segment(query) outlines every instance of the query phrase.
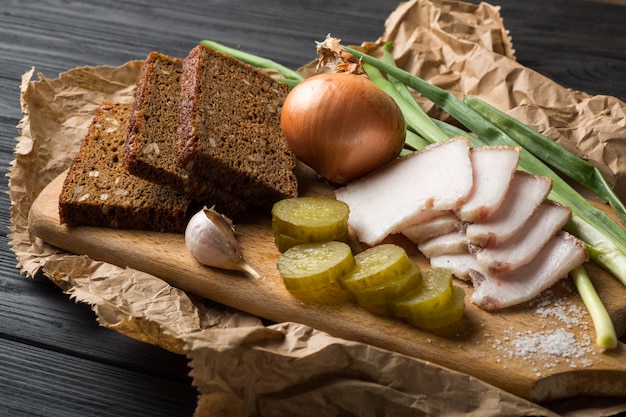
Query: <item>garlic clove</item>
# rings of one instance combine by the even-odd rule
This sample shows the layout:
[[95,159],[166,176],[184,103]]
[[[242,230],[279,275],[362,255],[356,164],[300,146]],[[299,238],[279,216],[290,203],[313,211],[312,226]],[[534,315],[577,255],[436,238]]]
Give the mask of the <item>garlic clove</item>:
[[197,261],[205,265],[226,269],[243,271],[255,278],[260,278],[259,273],[245,261],[241,248],[234,233],[233,223],[226,217],[211,208],[205,207],[191,217],[185,231],[185,240],[187,248]]

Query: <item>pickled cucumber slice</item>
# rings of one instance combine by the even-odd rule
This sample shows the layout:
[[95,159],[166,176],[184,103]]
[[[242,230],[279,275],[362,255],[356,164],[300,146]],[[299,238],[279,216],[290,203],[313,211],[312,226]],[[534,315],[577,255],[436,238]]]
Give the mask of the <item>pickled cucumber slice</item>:
[[409,270],[414,263],[408,256],[404,248],[393,244],[382,244],[370,248],[354,256],[355,266],[350,272],[341,278],[340,282],[344,289],[352,292],[375,286],[382,285],[389,281],[397,278]]
[[[284,252],[288,249],[294,246],[305,243],[312,243],[312,242],[296,239],[288,235],[280,233],[275,233],[275,243],[277,247],[280,252]],[[332,237],[327,240],[334,241],[338,241],[347,243],[349,238],[349,234],[347,228],[340,234]]]
[[377,306],[385,304],[411,291],[421,287],[422,282],[420,269],[418,265],[413,263],[405,273],[382,284],[370,287],[357,291],[353,291],[352,294],[359,305],[366,307]]
[[297,240],[305,242],[317,242],[330,241],[337,237],[347,233],[347,225],[349,213],[349,208],[346,203],[329,197],[298,197],[278,201],[272,208],[272,227],[277,234],[285,235]]
[[300,244],[289,249],[280,255],[276,265],[287,289],[294,291],[309,291],[319,289],[336,281],[354,267],[354,259],[349,245],[343,242],[331,241]]
[[442,268],[436,268],[422,271],[422,287],[415,290],[393,301],[390,307],[393,314],[399,317],[408,318],[413,318],[426,316],[440,310],[442,306],[448,304],[452,298],[453,293],[452,278],[451,272]]
[[448,326],[460,320],[464,313],[465,307],[465,292],[461,287],[453,286],[451,299],[445,305],[441,305],[438,309],[434,310],[429,313],[421,315],[411,315],[403,318],[405,321],[414,326],[426,329],[434,329]]

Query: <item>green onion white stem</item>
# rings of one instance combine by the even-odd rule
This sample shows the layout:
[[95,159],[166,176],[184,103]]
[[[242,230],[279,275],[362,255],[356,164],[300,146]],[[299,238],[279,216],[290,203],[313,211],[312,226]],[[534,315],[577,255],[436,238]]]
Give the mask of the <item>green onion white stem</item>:
[[607,349],[614,349],[617,345],[618,341],[615,329],[611,319],[605,307],[601,301],[586,271],[583,266],[579,266],[572,271],[570,275],[590,315],[596,331],[596,344],[601,347]]

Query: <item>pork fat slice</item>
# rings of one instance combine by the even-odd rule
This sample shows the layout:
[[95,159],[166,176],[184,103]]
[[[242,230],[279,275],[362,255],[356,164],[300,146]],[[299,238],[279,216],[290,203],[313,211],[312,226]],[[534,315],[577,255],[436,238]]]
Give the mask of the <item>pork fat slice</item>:
[[541,204],[524,225],[523,231],[502,243],[488,248],[480,249],[474,253],[478,264],[483,270],[500,273],[514,270],[532,261],[549,239],[557,233],[571,218],[571,209],[556,203],[547,200]]
[[419,244],[433,237],[448,233],[456,230],[459,223],[459,218],[453,212],[447,211],[439,215],[421,222],[403,227],[401,231],[402,234],[414,243]]
[[438,255],[448,254],[463,253],[468,251],[468,245],[466,236],[463,231],[453,231],[451,232],[430,238],[418,245],[418,248],[423,255],[429,259]]
[[400,231],[403,225],[417,223],[425,211],[432,217],[432,210],[455,210],[464,202],[471,190],[473,183],[473,175],[470,157],[470,143],[465,137],[456,137],[443,142],[431,145],[418,152],[397,160],[378,170],[337,190],[335,194],[337,199],[346,203],[350,208],[349,225],[364,244],[375,245],[389,235]]
[[515,305],[532,299],[564,277],[573,269],[587,260],[587,254],[584,242],[565,232],[561,232],[552,237],[533,261],[509,274],[489,274],[473,269],[469,273],[474,289],[471,300],[480,307],[487,310],[495,310]]
[[430,259],[430,264],[432,268],[442,268],[447,269],[456,277],[463,280],[469,280],[470,271],[477,270],[481,270],[476,261],[475,257],[467,251],[463,252],[443,254],[434,256]]
[[503,201],[519,162],[520,148],[505,146],[484,146],[471,149],[471,159],[473,168],[474,182],[473,189],[468,199],[460,208],[457,214],[462,221],[471,222],[480,222],[486,219],[499,208]]
[[512,179],[504,200],[498,210],[484,222],[469,224],[465,230],[470,243],[483,247],[493,246],[505,241],[510,238],[523,227],[526,222],[537,208],[546,198],[552,188],[552,181],[550,177],[537,176],[520,171],[516,171]]

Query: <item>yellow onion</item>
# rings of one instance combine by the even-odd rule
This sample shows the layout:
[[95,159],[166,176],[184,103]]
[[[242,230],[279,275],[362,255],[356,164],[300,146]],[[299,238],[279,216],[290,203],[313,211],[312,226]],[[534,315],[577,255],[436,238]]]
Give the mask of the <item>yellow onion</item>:
[[328,73],[315,75],[301,82],[290,91],[284,103],[281,114],[281,125],[283,133],[289,145],[296,156],[323,177],[334,183],[343,184],[366,174],[396,158],[403,147],[405,136],[405,122],[401,111],[393,99],[366,77],[347,73]]

